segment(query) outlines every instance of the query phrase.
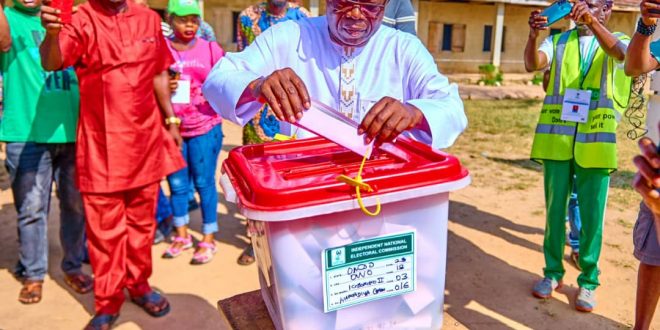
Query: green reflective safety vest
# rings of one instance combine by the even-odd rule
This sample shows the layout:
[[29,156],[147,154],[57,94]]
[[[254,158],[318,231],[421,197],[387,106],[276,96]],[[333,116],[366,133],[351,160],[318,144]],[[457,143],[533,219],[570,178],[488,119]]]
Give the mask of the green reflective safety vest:
[[[608,56],[600,46],[596,51],[590,67],[581,85],[580,54],[578,31],[574,29],[554,36],[554,59],[551,67],[550,82],[536,129],[531,154],[532,160],[569,160],[574,158],[577,164],[585,168],[602,168],[617,169],[616,130],[620,119],[627,107],[630,98],[632,78],[626,76],[622,68],[618,68],[614,60]],[[592,90],[592,96],[587,123],[575,123],[561,120],[562,105],[566,89]],[[614,33],[621,40],[626,40],[630,38],[621,33]]]

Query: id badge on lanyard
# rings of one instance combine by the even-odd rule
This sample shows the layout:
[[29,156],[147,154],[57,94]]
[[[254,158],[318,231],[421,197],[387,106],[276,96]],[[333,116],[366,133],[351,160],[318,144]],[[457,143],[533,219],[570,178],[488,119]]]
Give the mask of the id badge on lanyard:
[[588,90],[566,89],[562,109],[561,119],[566,121],[584,123],[587,121],[589,113],[591,101],[592,91]]
[[[191,82],[192,78],[188,74],[184,74],[184,69],[185,57],[178,51],[176,51],[178,58],[178,64],[180,76],[179,80],[177,82],[177,89],[172,93],[171,98],[171,103],[176,104],[191,104]],[[195,41],[193,41],[194,46]]]
[[[587,122],[592,98],[592,90],[576,89],[566,89],[562,106],[562,110],[561,119],[567,121],[581,123]],[[580,87],[583,88],[582,86],[591,66],[595,54],[597,50],[595,37],[593,37],[584,57],[580,56]]]
[[189,76],[182,74],[177,82],[177,89],[172,93],[171,98],[171,102],[174,104],[191,104],[191,80]]

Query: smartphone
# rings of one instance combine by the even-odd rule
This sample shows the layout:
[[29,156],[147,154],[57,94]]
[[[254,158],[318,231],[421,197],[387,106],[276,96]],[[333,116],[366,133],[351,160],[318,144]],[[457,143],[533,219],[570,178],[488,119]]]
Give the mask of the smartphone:
[[173,79],[178,80],[179,78],[180,73],[177,71],[171,68],[168,68],[168,73],[170,78]]
[[548,21],[545,26],[547,27],[553,24],[567,16],[571,12],[573,7],[573,3],[566,0],[560,0],[555,2],[540,13],[540,17],[541,16],[547,17]]
[[63,24],[71,24],[72,18],[73,9],[74,1],[72,0],[52,0],[50,6],[60,10],[60,14],[59,16]]

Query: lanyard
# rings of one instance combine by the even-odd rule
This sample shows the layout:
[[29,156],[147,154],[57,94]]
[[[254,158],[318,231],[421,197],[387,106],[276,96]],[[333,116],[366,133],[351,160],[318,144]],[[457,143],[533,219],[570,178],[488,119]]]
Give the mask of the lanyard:
[[189,51],[195,46],[197,39],[198,38],[194,38],[191,42],[190,46],[183,54],[179,51],[173,46],[172,47],[172,48],[175,52],[178,58],[177,64],[178,64],[180,74],[183,74],[184,67],[184,63]]
[[580,59],[580,88],[582,88],[583,83],[593,63],[593,58],[597,50],[596,45],[596,41],[597,41],[596,37],[593,37],[590,44],[587,48],[587,52],[583,58],[582,53],[583,52],[579,51]]

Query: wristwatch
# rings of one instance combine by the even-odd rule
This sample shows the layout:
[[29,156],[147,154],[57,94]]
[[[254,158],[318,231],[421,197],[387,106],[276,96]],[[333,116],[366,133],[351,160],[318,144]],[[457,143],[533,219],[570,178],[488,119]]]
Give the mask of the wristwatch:
[[174,124],[178,126],[182,123],[181,119],[175,116],[170,116],[165,119],[165,124],[167,125]]

